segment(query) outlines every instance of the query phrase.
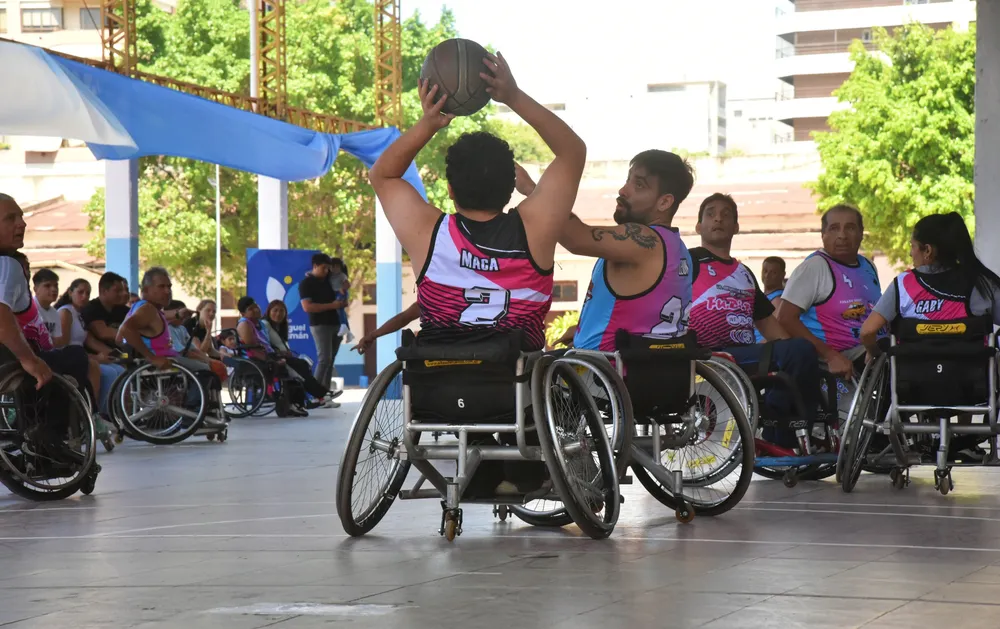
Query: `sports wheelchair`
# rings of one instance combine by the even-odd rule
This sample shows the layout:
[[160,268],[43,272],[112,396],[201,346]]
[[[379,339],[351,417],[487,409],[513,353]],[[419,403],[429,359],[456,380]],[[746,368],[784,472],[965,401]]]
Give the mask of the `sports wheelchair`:
[[[714,352],[710,364],[725,381],[736,390],[741,403],[752,418],[756,456],[753,472],[772,480],[781,479],[787,487],[793,487],[801,480],[821,480],[835,474],[840,447],[839,428],[847,413],[841,411],[842,400],[850,400],[855,382],[845,383],[828,372],[821,370],[820,404],[814,425],[809,426],[806,418],[805,405],[800,392],[788,374],[770,369],[771,354],[766,343],[762,350],[757,370],[750,371],[738,364],[732,356],[724,352]],[[791,404],[791,411],[775,409],[763,402],[767,393],[773,390],[783,391]],[[774,439],[780,431],[793,431],[794,443],[776,443]]]
[[36,501],[60,500],[79,491],[86,495],[93,493],[101,467],[96,462],[96,428],[86,400],[73,379],[57,375],[38,391],[35,379],[25,373],[17,362],[0,364],[0,482],[16,495]]
[[[244,356],[224,356],[221,361],[231,370],[227,383],[229,402],[225,408],[231,418],[263,417],[274,411],[278,417],[287,417],[291,415],[290,408],[295,401],[305,400],[305,391],[301,382],[290,374],[288,368],[280,363],[280,357],[270,354],[263,360],[250,359]],[[247,345],[240,341],[237,333],[237,351],[265,350],[260,345]],[[235,327],[220,332],[220,336],[229,331],[236,332]]]
[[[854,489],[863,468],[873,463],[869,441],[883,434],[888,437],[894,466],[889,474],[893,485],[900,490],[909,484],[909,471],[911,466],[934,465],[935,488],[944,496],[955,487],[950,473],[953,467],[989,466],[1000,465],[997,444],[1000,428],[997,424],[997,346],[992,319],[987,316],[945,322],[899,319],[893,322],[890,338],[878,341],[882,353],[866,367],[848,420],[841,456],[843,469],[842,486],[845,493]],[[981,457],[967,454],[987,440],[990,451]]]
[[229,419],[221,402],[221,386],[216,375],[209,370],[193,370],[174,360],[168,368],[161,369],[132,355],[125,348],[117,361],[126,368],[112,385],[109,402],[110,417],[119,429],[115,441],[121,443],[126,435],[134,439],[157,445],[174,444],[185,440],[193,435],[203,435],[210,441],[217,440],[221,443],[227,440]]
[[[441,498],[442,513],[439,533],[451,541],[462,532],[462,502],[517,507],[540,501],[556,501],[585,534],[597,540],[610,536],[617,521],[621,499],[615,458],[601,414],[577,371],[582,361],[542,352],[521,353],[521,332],[494,333],[486,339],[442,344],[404,330],[403,345],[397,351],[397,360],[376,377],[362,402],[340,464],[337,489],[337,511],[347,534],[360,537],[378,524],[395,499]],[[429,445],[420,444],[422,434],[436,432],[457,437],[454,442]],[[412,464],[421,473],[409,490],[402,487]],[[445,475],[432,464],[436,461],[454,462],[454,475]]]
[[605,418],[624,417],[624,435],[613,440],[621,462],[631,466],[632,473],[652,496],[674,511],[679,522],[691,522],[696,512],[709,517],[731,510],[742,498],[752,481],[753,451],[745,445],[753,442],[753,432],[744,407],[732,389],[709,363],[710,351],[698,347],[694,335],[670,339],[633,335],[621,330],[616,335],[616,352],[570,349],[565,356],[585,360],[594,377],[592,392]]

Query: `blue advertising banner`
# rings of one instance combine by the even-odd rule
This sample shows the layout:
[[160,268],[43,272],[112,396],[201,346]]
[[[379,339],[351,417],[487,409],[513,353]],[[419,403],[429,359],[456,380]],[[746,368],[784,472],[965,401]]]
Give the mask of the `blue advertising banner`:
[[311,259],[317,250],[271,250],[247,249],[247,294],[255,299],[264,312],[271,301],[279,300],[285,303],[289,318],[289,345],[291,350],[297,354],[307,356],[315,363],[317,357],[315,346],[309,328],[308,315],[302,309],[299,294],[299,283],[312,268]]

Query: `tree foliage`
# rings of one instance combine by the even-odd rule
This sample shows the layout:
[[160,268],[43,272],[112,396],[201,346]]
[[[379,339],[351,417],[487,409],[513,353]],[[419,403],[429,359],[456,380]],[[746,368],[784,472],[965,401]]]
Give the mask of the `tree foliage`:
[[869,52],[856,40],[850,51],[856,68],[835,95],[851,107],[831,114],[829,121],[832,131],[815,135],[824,171],[812,187],[821,196],[820,210],[842,202],[857,206],[863,214],[868,235],[865,242],[866,249],[883,251],[893,264],[907,263],[912,226],[925,215],[958,210],[973,229],[974,194],[973,177],[974,147],[975,31],[959,32],[949,29],[936,31],[922,24],[909,24],[890,34],[883,30],[876,31],[877,52]]
[[[291,105],[365,122],[374,122],[374,9],[369,0],[306,0],[286,5],[288,96]],[[164,265],[186,289],[206,295],[214,283],[215,215],[214,165],[173,157],[151,157],[140,160],[140,258],[143,264]],[[137,7],[140,70],[230,91],[249,93],[249,17],[237,0],[181,0],[174,15],[161,12],[148,0],[139,0]],[[361,162],[341,152],[331,172],[319,179],[289,184],[289,245],[297,249],[320,249],[344,257],[356,281],[374,279],[374,198]],[[417,162],[431,201],[443,208],[450,207],[444,176],[445,150],[462,132],[485,129],[506,137],[521,160],[535,164],[552,159],[548,150],[531,128],[488,118],[492,106],[472,116],[458,119],[418,155]],[[247,172],[221,169],[224,287],[238,292],[245,283],[245,254],[257,241],[257,177]],[[421,113],[415,89],[425,55],[440,41],[458,35],[452,13],[445,8],[435,23],[426,23],[418,13],[404,21],[402,49],[404,126],[414,123]],[[87,249],[94,255],[103,257],[104,192],[99,190],[86,207],[94,237]]]
[[554,349],[560,349],[566,346],[562,344],[555,343],[564,336],[568,330],[575,327],[579,324],[580,310],[569,311],[553,319],[546,328],[545,332],[546,344]]

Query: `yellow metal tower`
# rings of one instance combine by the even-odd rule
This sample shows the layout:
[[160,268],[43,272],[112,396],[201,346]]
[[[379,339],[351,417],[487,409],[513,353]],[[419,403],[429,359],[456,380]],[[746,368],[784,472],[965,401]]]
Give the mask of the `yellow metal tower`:
[[402,44],[400,0],[375,0],[375,80],[374,84],[376,125],[402,127],[403,122],[401,96],[402,88],[401,48]]
[[287,47],[285,13],[285,0],[256,0],[259,11],[257,23],[257,38],[259,55],[258,70],[260,105],[259,112],[270,117],[284,120],[287,116]]
[[113,71],[132,77],[135,75],[138,58],[137,51],[137,38],[136,15],[134,0],[100,0],[100,17],[102,25],[103,60],[106,67]]

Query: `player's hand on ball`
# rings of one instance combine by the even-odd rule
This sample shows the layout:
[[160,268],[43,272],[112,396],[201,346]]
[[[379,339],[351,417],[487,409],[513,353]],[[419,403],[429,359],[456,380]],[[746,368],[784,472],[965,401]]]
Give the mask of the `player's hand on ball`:
[[419,83],[418,91],[421,101],[423,112],[423,120],[428,122],[436,131],[448,126],[455,116],[451,114],[443,114],[442,110],[448,97],[447,93],[442,93],[438,97],[439,90],[437,85],[430,85],[430,81],[424,80]]
[[482,62],[490,72],[481,72],[480,76],[488,85],[487,91],[496,102],[508,104],[520,91],[507,63],[500,52],[495,55],[488,53]]

